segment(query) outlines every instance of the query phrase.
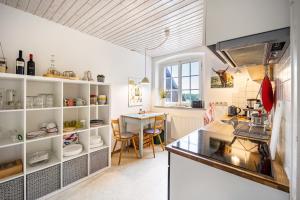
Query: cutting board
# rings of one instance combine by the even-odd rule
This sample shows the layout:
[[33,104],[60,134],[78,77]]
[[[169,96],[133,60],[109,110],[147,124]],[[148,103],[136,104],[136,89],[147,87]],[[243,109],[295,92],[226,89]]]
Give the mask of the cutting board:
[[280,131],[282,116],[284,108],[284,102],[282,101],[277,101],[276,106],[272,128],[272,132],[270,144],[270,152],[272,160],[276,159],[275,158],[276,152],[276,148],[278,143]]

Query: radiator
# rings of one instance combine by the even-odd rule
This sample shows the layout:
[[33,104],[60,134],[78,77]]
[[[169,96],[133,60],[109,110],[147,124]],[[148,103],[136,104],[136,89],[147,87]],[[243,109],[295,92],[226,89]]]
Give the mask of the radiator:
[[201,115],[198,117],[180,116],[171,116],[171,138],[174,139],[178,139],[182,137],[203,126],[203,116]]

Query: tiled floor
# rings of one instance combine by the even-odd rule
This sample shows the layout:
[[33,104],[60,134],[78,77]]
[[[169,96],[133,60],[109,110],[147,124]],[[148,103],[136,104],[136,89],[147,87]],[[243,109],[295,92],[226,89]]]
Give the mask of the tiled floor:
[[156,157],[154,160],[151,148],[145,148],[144,153],[144,159],[136,159],[132,149],[130,149],[130,153],[124,153],[122,158],[123,158],[120,166],[117,165],[118,157],[118,153],[113,155],[112,160],[112,167],[103,173],[93,177],[69,189],[59,193],[49,199],[54,200],[120,200],[167,200],[167,152],[160,149],[159,146],[156,146]]

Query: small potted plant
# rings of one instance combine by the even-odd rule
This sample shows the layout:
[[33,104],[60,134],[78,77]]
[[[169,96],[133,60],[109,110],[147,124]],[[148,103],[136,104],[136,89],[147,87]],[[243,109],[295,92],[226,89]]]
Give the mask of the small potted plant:
[[160,102],[161,106],[164,106],[165,104],[165,100],[167,96],[167,92],[163,90],[160,91],[161,104]]
[[97,81],[100,82],[104,82],[105,78],[105,76],[101,74],[102,75],[98,75],[97,77]]

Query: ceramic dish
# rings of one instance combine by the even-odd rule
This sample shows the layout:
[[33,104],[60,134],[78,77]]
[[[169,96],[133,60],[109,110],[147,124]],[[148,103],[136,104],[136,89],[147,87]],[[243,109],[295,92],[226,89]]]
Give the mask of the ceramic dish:
[[63,156],[67,157],[69,156],[73,156],[79,154],[83,151],[83,147],[82,144],[72,144],[65,146],[63,149]]

